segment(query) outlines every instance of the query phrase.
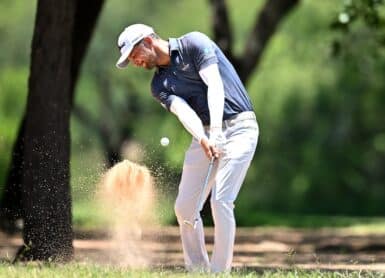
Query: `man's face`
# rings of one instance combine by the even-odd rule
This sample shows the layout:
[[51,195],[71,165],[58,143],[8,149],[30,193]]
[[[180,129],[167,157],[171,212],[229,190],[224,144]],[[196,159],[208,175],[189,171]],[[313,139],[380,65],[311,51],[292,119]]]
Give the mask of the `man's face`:
[[128,57],[128,60],[133,64],[138,67],[142,67],[146,69],[153,69],[156,65],[156,54],[153,48],[151,47],[152,45],[146,41],[143,40],[137,44],[133,49]]

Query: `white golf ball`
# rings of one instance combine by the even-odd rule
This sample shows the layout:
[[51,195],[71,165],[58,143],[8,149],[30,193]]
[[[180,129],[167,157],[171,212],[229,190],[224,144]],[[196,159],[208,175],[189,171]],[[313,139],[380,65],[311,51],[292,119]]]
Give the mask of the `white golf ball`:
[[165,137],[162,137],[160,141],[160,144],[163,146],[168,146],[170,141],[169,142],[169,138]]

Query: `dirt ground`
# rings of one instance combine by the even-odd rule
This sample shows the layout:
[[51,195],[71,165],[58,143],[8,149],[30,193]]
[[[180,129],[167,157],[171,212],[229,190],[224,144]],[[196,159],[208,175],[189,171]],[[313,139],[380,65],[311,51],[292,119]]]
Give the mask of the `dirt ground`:
[[[279,228],[238,228],[237,233],[233,265],[236,267],[260,270],[278,268],[283,269],[296,267],[307,269],[346,270],[370,270],[385,271],[385,234],[361,234],[334,229],[306,230]],[[116,243],[108,239],[106,233],[99,231],[75,231],[75,261],[103,264],[116,264],[123,265],[128,261],[121,256],[125,256],[129,261],[142,257],[148,267],[161,267],[170,268],[183,266],[183,257],[179,235],[177,227],[163,227],[152,230],[147,230],[142,232],[141,240],[134,243],[119,242],[120,250],[125,250],[126,254],[119,254],[115,253]],[[20,235],[10,236],[0,233],[0,261],[6,261],[11,260],[17,249],[22,243]],[[213,242],[213,229],[209,227],[206,231],[207,250],[211,253]]]

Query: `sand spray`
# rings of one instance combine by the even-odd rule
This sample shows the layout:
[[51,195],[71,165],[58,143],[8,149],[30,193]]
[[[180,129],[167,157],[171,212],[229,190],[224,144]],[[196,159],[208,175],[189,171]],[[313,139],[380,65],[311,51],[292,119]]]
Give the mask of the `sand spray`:
[[105,172],[100,181],[97,193],[97,198],[101,209],[106,216],[110,238],[113,242],[110,257],[109,259],[118,265],[130,267],[145,267],[150,264],[151,257],[150,250],[146,250],[142,237],[142,231],[147,228],[153,228],[157,226],[155,214],[156,204],[156,195],[154,187],[154,180],[149,171],[146,167],[124,159]]

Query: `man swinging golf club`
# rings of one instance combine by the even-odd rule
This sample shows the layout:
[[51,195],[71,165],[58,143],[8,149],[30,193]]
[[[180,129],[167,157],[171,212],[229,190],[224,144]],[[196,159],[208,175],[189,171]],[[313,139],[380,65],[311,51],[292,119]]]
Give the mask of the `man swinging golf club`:
[[[136,66],[155,70],[151,86],[152,94],[166,109],[175,114],[186,129],[194,137],[191,144],[185,155],[183,170],[175,206],[175,210],[180,229],[186,268],[192,271],[201,271],[222,272],[231,270],[235,232],[234,203],[244,179],[256,148],[259,130],[249,97],[234,68],[216,44],[205,35],[199,32],[192,32],[178,38],[161,39],[154,31],[152,27],[142,24],[133,24],[124,29],[117,40],[121,56],[116,65],[120,68],[125,68],[130,62]],[[203,226],[199,211],[211,190],[211,205],[215,229],[215,236],[213,252],[210,261],[205,247]],[[215,160],[213,167],[208,165]]]

